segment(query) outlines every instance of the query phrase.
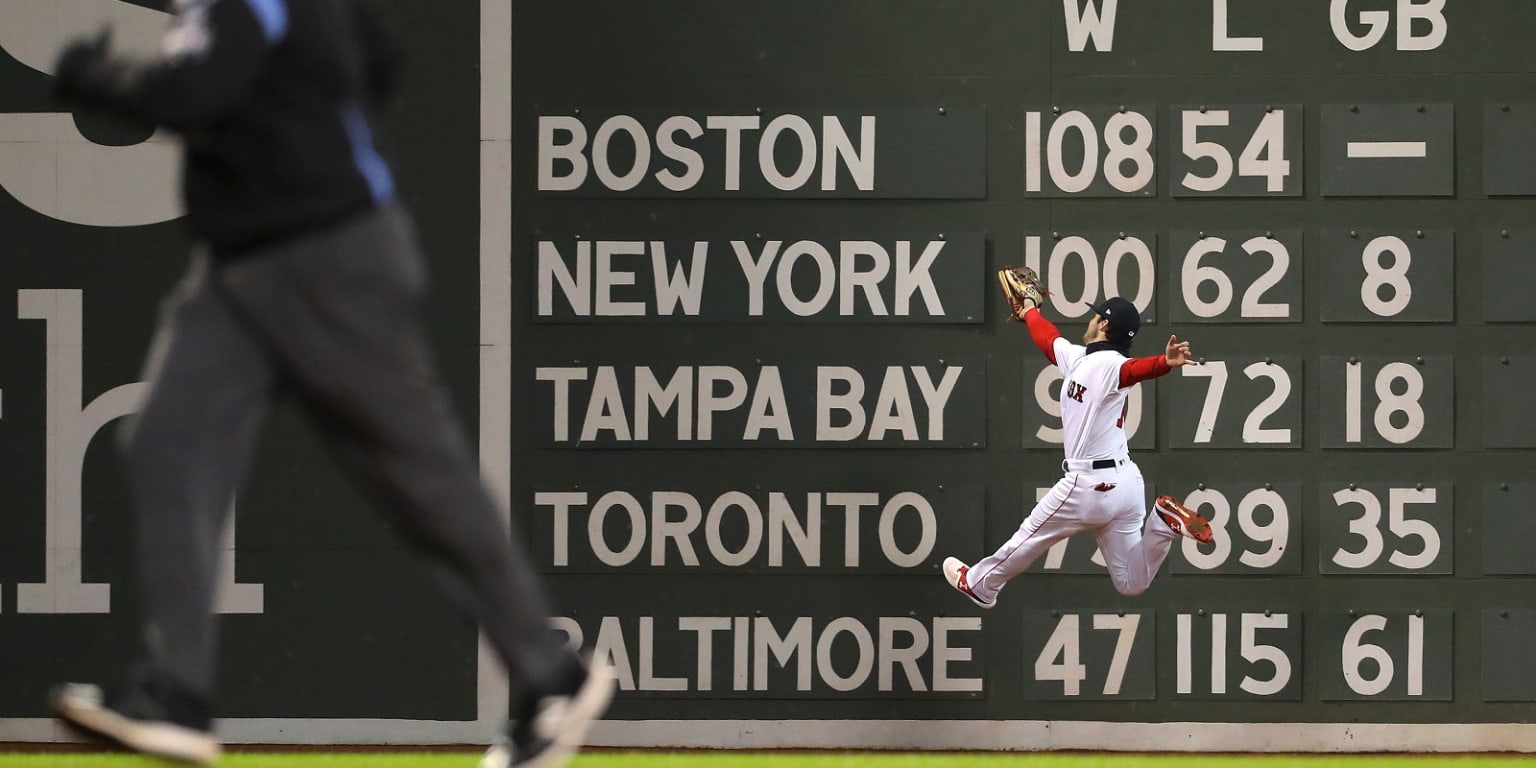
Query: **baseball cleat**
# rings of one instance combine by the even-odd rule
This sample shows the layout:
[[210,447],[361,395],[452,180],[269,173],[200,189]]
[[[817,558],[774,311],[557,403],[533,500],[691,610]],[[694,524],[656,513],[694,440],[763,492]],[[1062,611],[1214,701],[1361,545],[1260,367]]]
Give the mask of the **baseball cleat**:
[[587,731],[606,709],[613,696],[616,683],[615,672],[604,662],[593,658],[585,667],[578,687],[573,691],[541,697],[534,715],[528,720],[514,723],[505,738],[487,750],[478,768],[557,768],[564,765],[584,743]]
[[1200,543],[1210,543],[1213,539],[1213,533],[1208,521],[1200,515],[1167,495],[1157,498],[1155,509],[1166,524],[1177,534],[1187,535]]
[[132,682],[118,695],[108,698],[98,686],[86,684],[63,684],[52,692],[51,704],[58,716],[75,729],[109,740],[134,751],[164,759],[200,765],[211,765],[219,756],[222,748],[212,730],[208,706],[202,699],[166,681],[151,678]]
[[984,609],[991,609],[996,605],[995,601],[984,601],[973,592],[967,581],[969,567],[957,558],[949,557],[943,561],[943,570],[945,578],[951,586],[969,598],[974,604]]

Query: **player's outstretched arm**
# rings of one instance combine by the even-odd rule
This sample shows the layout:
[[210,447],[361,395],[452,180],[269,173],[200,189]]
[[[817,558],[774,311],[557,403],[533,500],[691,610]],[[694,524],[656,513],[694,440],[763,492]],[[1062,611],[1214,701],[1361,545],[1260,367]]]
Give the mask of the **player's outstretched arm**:
[[1003,296],[1010,306],[1010,313],[1012,317],[1026,324],[1033,342],[1053,365],[1058,363],[1056,341],[1063,339],[1056,326],[1044,318],[1039,309],[1046,293],[1037,273],[1030,267],[1005,267],[996,273]]
[[1057,327],[1043,316],[1032,299],[1024,299],[1024,308],[1017,316],[1026,323],[1032,341],[1052,364],[1057,364],[1055,342],[1063,337]]
[[1176,336],[1172,336],[1167,344],[1163,355],[1153,355],[1127,360],[1122,364],[1120,372],[1120,388],[1126,388],[1136,383],[1165,375],[1175,368],[1187,365],[1198,365],[1199,363],[1191,358],[1189,341],[1180,342]]
[[1187,365],[1199,365],[1199,363],[1191,358],[1190,345],[1188,341],[1179,341],[1176,335],[1172,335],[1165,348],[1165,357],[1170,368],[1175,368]]
[[286,16],[265,19],[245,2],[220,2],[197,6],[196,11],[179,11],[164,54],[147,60],[113,51],[109,34],[70,42],[56,61],[55,95],[68,104],[89,106],[121,117],[148,122],[184,132],[220,123],[254,86],[267,50],[278,43],[286,28]]

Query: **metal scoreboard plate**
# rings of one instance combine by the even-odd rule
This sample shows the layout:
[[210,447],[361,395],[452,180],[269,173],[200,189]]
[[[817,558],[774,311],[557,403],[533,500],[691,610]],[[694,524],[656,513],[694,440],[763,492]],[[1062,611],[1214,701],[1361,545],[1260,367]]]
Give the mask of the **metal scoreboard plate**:
[[1215,536],[1211,543],[1203,544],[1182,536],[1168,557],[1168,570],[1175,574],[1271,575],[1297,575],[1301,574],[1304,507],[1303,485],[1297,482],[1271,483],[1260,481],[1211,479],[1197,484],[1189,481],[1159,486],[1159,493],[1167,493],[1203,515],[1211,522]]
[[1304,240],[1302,230],[1176,230],[1170,233],[1165,281],[1171,289],[1169,303],[1173,323],[1291,323],[1303,320],[1302,285]]
[[[651,109],[622,112],[556,107],[533,117],[529,124],[537,135],[516,143],[517,161],[539,170],[528,175],[529,192],[540,197],[583,198],[836,198],[981,199],[987,196],[987,116],[985,106],[935,105],[930,107],[852,108],[811,108],[770,111],[730,108],[667,112]],[[691,171],[679,174],[678,163]]]
[[[1117,295],[1131,301],[1140,311],[1143,327],[1157,321],[1157,282],[1158,237],[1155,229],[1129,228],[1122,230],[1062,230],[1025,232],[1023,264],[1037,271],[1048,289],[1044,311],[1054,322],[1066,318],[1065,326],[1085,319],[1090,311],[1088,305]],[[1006,316],[1008,309],[1005,304],[1001,309]]]
[[867,701],[882,706],[915,706],[924,699],[982,700],[996,681],[988,679],[987,636],[975,609],[937,576],[905,581],[900,589],[871,589],[864,579],[826,580],[805,575],[776,577],[770,587],[758,578],[723,576],[706,578],[683,574],[627,580],[641,585],[622,588],[614,576],[569,576],[551,582],[552,602],[558,612],[551,622],[557,631],[613,661],[621,692],[607,716],[618,719],[643,719],[671,700],[698,699],[701,712],[724,714],[752,707],[768,720],[806,715],[809,700],[832,700],[844,707]]
[[1318,670],[1319,696],[1323,701],[1367,700],[1380,701],[1451,701],[1453,692],[1454,624],[1452,610],[1375,610],[1362,606],[1352,610],[1323,612],[1316,621],[1321,658],[1312,665]]
[[1482,295],[1483,321],[1488,322],[1536,322],[1536,304],[1529,300],[1528,287],[1536,283],[1536,260],[1530,257],[1536,249],[1536,231],[1502,229],[1485,233],[1483,240]]
[[986,236],[981,232],[856,231],[845,225],[811,233],[802,228],[739,233],[718,237],[628,232],[540,235],[513,257],[526,265],[537,295],[529,304],[534,324],[602,323],[632,325],[638,323],[829,323],[886,324],[983,323],[991,286],[975,277],[986,272]]
[[1157,109],[1155,105],[1096,104],[1092,105],[1038,105],[1025,107],[1024,140],[1024,194],[1029,197],[1151,197],[1156,195]]
[[1166,388],[1169,414],[1168,446],[1177,449],[1273,449],[1300,448],[1303,444],[1303,413],[1304,363],[1300,357],[1248,357],[1204,361],[1199,366],[1184,366],[1168,376],[1181,379]]
[[1536,195],[1536,104],[1525,103],[1484,104],[1483,111],[1483,193],[1489,196],[1525,196]]
[[1531,649],[1536,643],[1536,610],[1521,604],[1483,609],[1481,616],[1481,678],[1482,700],[1488,702],[1536,702],[1536,664],[1531,664]]
[[1536,575],[1536,558],[1531,557],[1530,542],[1536,539],[1536,482],[1503,482],[1482,486],[1481,549],[1481,572],[1485,575]]
[[634,365],[635,347],[623,350],[624,361],[610,359],[599,364],[568,359],[533,366],[523,374],[533,387],[537,434],[543,447],[578,450],[602,448],[648,449],[813,447],[978,448],[986,446],[986,364],[984,360],[880,363],[800,359],[776,362],[744,355],[733,360],[678,360],[675,342],[667,350]]
[[[604,474],[616,485],[553,489],[547,484],[527,496],[528,546],[536,564],[548,574],[596,574],[619,578],[632,575],[741,574],[835,577],[870,574],[892,576],[935,573],[947,553],[979,553],[995,542],[984,541],[986,502],[983,486],[926,481],[896,474],[863,473],[859,484],[810,482],[802,477],[765,486],[759,473],[733,482],[714,473],[699,478],[682,471],[665,472],[653,464],[642,467],[622,467]],[[676,476],[675,483],[656,479],[662,473]]]
[[1212,104],[1174,106],[1169,110],[1167,134],[1173,138],[1166,184],[1173,197],[1296,197],[1303,194],[1303,108],[1298,104],[1229,106]]
[[1174,695],[1179,698],[1220,700],[1301,701],[1304,668],[1303,615],[1300,611],[1276,611],[1265,609],[1248,611],[1213,611],[1180,612],[1174,618]]
[[1321,108],[1321,145],[1319,156],[1322,194],[1327,197],[1445,197],[1455,194],[1455,107],[1451,104],[1328,104]]
[[1317,530],[1319,572],[1326,575],[1454,575],[1455,528],[1453,488],[1450,484],[1431,485],[1413,482],[1360,484],[1335,482],[1320,485]]
[[1026,610],[1021,612],[1023,620],[1022,659],[1024,671],[1022,697],[1030,701],[1075,701],[1112,699],[1153,700],[1156,696],[1155,614],[1151,611],[1086,610],[1074,611]]
[[1321,360],[1320,387],[1321,445],[1325,448],[1454,448],[1455,394],[1455,361],[1451,355],[1406,356],[1402,357],[1324,355]]
[[1322,231],[1320,260],[1321,318],[1323,322],[1366,323],[1401,322],[1453,322],[1456,316],[1455,297],[1455,236],[1452,230],[1353,228],[1330,228]]
[[1536,448],[1536,410],[1530,402],[1531,385],[1536,379],[1536,355],[1485,355],[1482,361],[1482,392],[1483,396],[1482,443],[1483,448]]

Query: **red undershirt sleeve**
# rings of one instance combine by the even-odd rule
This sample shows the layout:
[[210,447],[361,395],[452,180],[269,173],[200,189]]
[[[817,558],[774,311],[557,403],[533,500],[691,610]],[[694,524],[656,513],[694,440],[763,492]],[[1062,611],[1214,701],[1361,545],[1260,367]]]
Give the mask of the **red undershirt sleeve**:
[[1169,373],[1172,369],[1164,355],[1155,355],[1126,360],[1120,367],[1119,384],[1120,388],[1128,387],[1139,382],[1159,377]]
[[[1032,340],[1052,364],[1057,364],[1054,348],[1054,341],[1061,337],[1059,330],[1036,309],[1032,308],[1025,313],[1025,321]],[[1122,371],[1122,381],[1125,375]]]

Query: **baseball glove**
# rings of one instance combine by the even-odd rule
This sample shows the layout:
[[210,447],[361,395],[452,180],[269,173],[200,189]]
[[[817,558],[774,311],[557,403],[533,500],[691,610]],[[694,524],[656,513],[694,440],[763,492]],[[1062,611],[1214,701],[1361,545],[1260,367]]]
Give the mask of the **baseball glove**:
[[1014,317],[1022,320],[1027,307],[1024,303],[1026,299],[1032,301],[1036,307],[1041,306],[1047,293],[1038,275],[1033,269],[1026,267],[1006,267],[996,272],[1002,291],[1009,304]]

